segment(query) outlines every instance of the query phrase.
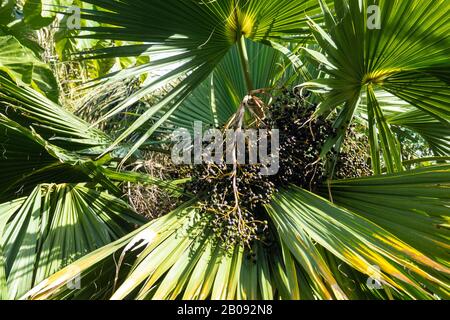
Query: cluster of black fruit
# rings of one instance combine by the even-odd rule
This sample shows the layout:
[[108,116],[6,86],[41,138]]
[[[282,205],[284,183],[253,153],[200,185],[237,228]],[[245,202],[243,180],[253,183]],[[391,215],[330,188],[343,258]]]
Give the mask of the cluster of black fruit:
[[[228,246],[243,244],[250,247],[255,240],[262,240],[270,238],[267,222],[268,218],[265,214],[262,206],[269,202],[274,192],[293,183],[314,193],[327,177],[325,160],[320,157],[321,152],[326,141],[336,133],[331,121],[323,118],[314,118],[313,114],[316,109],[316,105],[310,104],[306,96],[294,90],[283,90],[270,106],[264,121],[264,127],[279,130],[279,172],[273,176],[267,176],[261,175],[261,165],[240,165],[236,168],[231,165],[204,164],[193,167],[191,173],[192,181],[188,186],[188,191],[203,199],[201,206],[202,212],[209,215],[214,233]],[[351,136],[346,140],[350,141],[344,148],[344,152],[338,160],[335,173],[337,177],[351,177],[371,174],[366,159],[360,150],[356,151],[356,147],[350,142],[355,140],[355,136]],[[354,152],[359,155],[353,157]],[[354,130],[349,133],[356,134]]]
[[342,147],[341,151],[337,157],[337,159],[333,177],[335,179],[342,179],[355,178],[374,175],[370,165],[370,156],[368,152],[368,148],[369,142],[367,136],[363,134],[359,134],[356,125],[351,125],[347,132],[346,138]]
[[278,96],[270,109],[270,113],[269,118],[271,127],[279,130],[280,134],[280,150],[279,159],[280,169],[277,175],[272,178],[274,182],[277,186],[285,186],[292,183],[302,187],[308,190],[315,191],[317,186],[326,178],[325,163],[320,158],[320,154],[324,144],[335,132],[332,126],[332,122],[320,117],[313,120],[313,114],[316,109],[316,105],[310,104],[306,101],[307,96],[302,95],[299,91],[284,90],[282,95]]
[[261,167],[257,165],[240,165],[235,169],[233,165],[221,164],[206,164],[193,167],[192,181],[188,186],[188,191],[196,195],[203,196],[201,204],[201,210],[210,216],[212,230],[226,247],[232,247],[238,243],[250,247],[253,241],[263,238],[266,234],[268,227],[266,217],[262,214],[261,205],[268,203],[275,190],[275,185],[268,177],[261,174]]

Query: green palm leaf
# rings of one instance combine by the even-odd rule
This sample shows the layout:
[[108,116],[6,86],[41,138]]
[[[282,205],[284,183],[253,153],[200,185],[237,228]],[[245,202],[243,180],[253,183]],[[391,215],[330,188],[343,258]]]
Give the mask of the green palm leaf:
[[28,86],[20,86],[0,74],[0,113],[17,122],[27,128],[32,126],[35,131],[43,137],[60,147],[73,151],[83,151],[89,153],[100,154],[110,142],[109,137],[104,133],[96,129],[91,128],[88,123],[77,117],[66,109],[43,96]]
[[[427,166],[427,160],[446,162],[446,157],[411,160],[426,167],[411,171],[403,160],[396,131],[399,126],[418,132],[429,143],[436,155],[447,155],[450,95],[448,90],[449,48],[448,24],[445,19],[450,5],[443,0],[425,0],[335,1],[332,10],[327,1],[299,0],[227,0],[219,1],[153,0],[86,0],[83,7],[83,30],[79,38],[112,42],[114,46],[80,52],[81,59],[104,59],[138,57],[144,61],[95,81],[107,88],[111,82],[143,75],[147,77],[140,90],[121,103],[107,107],[99,122],[128,111],[135,102],[169,84],[174,86],[152,106],[137,114],[134,122],[113,141],[103,132],[28,87],[13,81],[17,74],[0,75],[0,175],[7,182],[0,184],[1,202],[16,199],[0,205],[0,298],[47,299],[284,299],[445,299],[450,298],[448,248],[450,167],[446,165]],[[258,208],[258,215],[269,221],[268,230],[261,239],[246,247],[239,245],[229,248],[215,235],[211,216],[200,209],[199,201],[179,186],[191,179],[162,181],[140,173],[114,170],[119,162],[123,163],[143,146],[154,144],[153,136],[181,127],[191,129],[195,120],[220,128],[229,120],[244,97],[255,89],[275,88],[299,80],[319,93],[314,99],[321,102],[315,115],[337,116],[335,123],[338,135],[329,140],[323,151],[323,156],[334,147],[338,150],[353,118],[367,122],[374,176],[340,181],[328,181],[314,194],[296,186],[286,186],[274,194],[271,202]],[[158,185],[185,202],[171,213],[146,224],[121,199],[120,184],[126,182]],[[368,29],[367,9],[373,3],[381,8],[381,29]],[[80,278],[82,287],[78,290],[67,285]],[[166,137],[157,136],[156,142],[164,144]],[[313,68],[312,59],[320,66]],[[28,196],[17,199],[22,192]]]
[[449,232],[446,227],[448,223],[450,198],[448,192],[450,177],[450,172],[448,164],[443,166],[427,167],[399,174],[338,181],[331,181],[329,187],[323,187],[323,195],[330,193],[334,202],[345,207],[374,222],[380,226],[393,233],[404,242],[421,251],[430,254],[440,263],[449,266],[448,259],[448,246]]
[[12,79],[18,83],[30,85],[36,90],[44,94],[53,101],[57,101],[59,94],[56,80],[50,68],[45,63],[41,62],[31,50],[21,44],[17,39],[12,36],[0,36],[0,45],[2,49],[0,53],[0,71],[6,73],[12,77]]
[[123,202],[106,193],[98,192],[81,185],[40,185],[27,197],[0,206],[0,216],[4,226],[0,231],[4,256],[8,293],[10,299],[18,298],[35,285],[61,268],[80,257],[125,235],[132,230],[134,225],[141,224],[145,220],[138,216]]
[[394,114],[386,120],[390,123],[390,124],[408,128],[415,132],[419,133],[428,143],[436,156],[450,156],[450,124],[443,123],[430,115],[420,110],[412,110],[410,111]]
[[[338,130],[339,135],[328,144],[327,151],[344,135],[353,116],[362,92],[367,91],[368,122],[371,133],[369,137],[376,172],[380,172],[379,158],[382,154],[390,172],[402,170],[401,162],[395,137],[380,110],[373,90],[380,89],[387,91],[437,119],[447,125],[450,118],[448,107],[450,96],[448,88],[449,50],[449,29],[444,17],[449,9],[449,3],[445,1],[415,1],[411,2],[397,1],[349,1],[339,0],[335,6],[336,18],[324,4],[323,9],[326,16],[326,30],[314,22],[310,22],[313,34],[323,50],[324,54],[307,50],[324,68],[327,78],[305,83],[305,86],[319,88],[326,93],[325,100],[321,103],[318,114],[328,114],[337,107],[343,105],[335,125]],[[379,6],[381,18],[381,29],[372,29],[368,27],[368,7],[374,4]]]
[[[266,207],[280,243],[272,247],[257,242],[252,249],[256,264],[243,247],[238,246],[230,251],[224,251],[219,243],[214,242],[208,226],[208,216],[200,216],[193,203],[187,203],[167,216],[150,223],[139,230],[77,261],[72,265],[81,268],[84,281],[88,281],[111,263],[111,259],[118,259],[116,285],[111,284],[114,268],[109,270],[110,277],[101,279],[109,289],[101,288],[102,298],[124,299],[128,298],[145,299],[274,299],[323,299],[370,298],[431,299],[449,297],[447,252],[448,232],[444,226],[448,220],[448,197],[445,192],[448,180],[448,167],[435,167],[396,175],[331,182],[330,188],[336,204],[294,186],[278,193]],[[90,298],[95,292],[92,287],[80,293],[66,288],[64,284],[71,281],[76,275],[68,268],[62,270],[35,288],[26,296],[32,298],[48,298],[67,297]],[[417,193],[417,201],[411,198],[410,210],[399,199],[408,192]],[[374,290],[368,286],[370,279],[378,279],[384,290]],[[122,264],[126,259],[131,266],[125,272]],[[368,201],[358,201],[358,194]],[[441,230],[432,225],[441,225]]]
[[[324,262],[324,258],[313,245],[313,241],[320,245],[347,264],[362,273],[372,277],[374,271],[373,266],[378,266],[382,272],[378,275],[383,283],[402,294],[415,298],[433,298],[432,294],[422,288],[422,284],[426,284],[427,289],[439,295],[445,296],[449,294],[446,278],[450,271],[447,267],[431,259],[372,222],[351,211],[340,208],[315,195],[295,187],[277,194],[272,204],[268,207],[270,216],[274,221],[281,239],[289,248],[301,265],[313,268],[309,276],[323,275],[324,283],[320,283],[318,279],[312,279],[314,284],[320,284],[323,298],[333,289],[336,298],[342,298],[340,290],[337,282]],[[409,269],[407,273],[403,268]]]
[[2,153],[0,171],[2,178],[0,201],[8,200],[22,194],[28,194],[37,184],[44,183],[89,182],[99,183],[114,193],[118,193],[117,187],[108,180],[101,171],[99,164],[93,162],[90,158],[74,152],[68,151],[50,143],[44,139],[33,130],[28,130],[17,123],[0,114],[0,146],[3,148]]
[[[107,296],[113,299],[122,299],[132,297],[139,299],[175,299],[179,297],[186,299],[272,299],[274,292],[270,279],[269,261],[255,264],[249,260],[240,246],[230,251],[223,249],[221,245],[213,241],[210,232],[198,215],[198,211],[190,202],[164,217],[154,221],[127,236],[88,255],[44,281],[25,296],[39,299],[60,296],[83,298],[91,297],[94,291],[92,287],[83,292],[72,291],[62,284],[70,281],[77,276],[72,270],[77,267],[83,276],[82,283],[110,264],[111,259],[118,259],[118,266],[109,269],[110,274],[115,272],[122,277],[116,278],[119,283],[109,285]],[[131,255],[132,261],[128,273],[120,271],[126,268],[124,263]],[[260,259],[271,260],[270,255],[266,255],[256,247]]]
[[[83,53],[83,57],[100,58],[108,58],[120,56],[136,56],[140,55],[157,57],[146,64],[128,69],[108,77],[109,81],[143,74],[166,67],[171,67],[170,71],[147,83],[141,90],[106,114],[100,121],[121,112],[141,98],[171,81],[184,77],[184,79],[158,103],[141,115],[113,144],[110,149],[116,146],[145,124],[160,111],[166,114],[145,132],[130,151],[127,157],[139,148],[182,104],[187,97],[208,78],[228,52],[235,46],[242,48],[243,37],[257,41],[282,39],[284,36],[304,34],[306,14],[313,16],[320,13],[318,2],[305,0],[287,1],[237,1],[233,0],[219,1],[183,1],[179,0],[163,1],[111,1],[91,0],[84,1],[98,6],[100,10],[86,10],[83,18],[101,23],[101,27],[83,28],[92,33],[84,37],[99,39],[108,39],[142,43],[98,50]],[[246,76],[247,87],[252,82],[247,71]],[[175,6],[179,9],[176,13],[170,9]],[[274,18],[274,14],[281,18]]]
[[[247,91],[245,80],[240,70],[235,68],[240,62],[240,58],[237,46],[233,47],[224,58],[217,66],[211,76],[206,79],[200,86],[195,89],[179,108],[163,125],[169,132],[175,128],[185,128],[189,130],[193,129],[194,121],[201,121],[205,126],[208,125],[220,128],[224,126],[236,111]],[[247,40],[246,45],[248,51],[248,55],[253,58],[249,61],[252,80],[255,88],[266,89],[277,89],[299,78],[294,72],[290,61],[285,58],[280,52],[268,46]],[[294,74],[290,77],[285,76],[290,74]],[[267,96],[265,100],[269,100]],[[156,115],[161,117],[161,114]]]

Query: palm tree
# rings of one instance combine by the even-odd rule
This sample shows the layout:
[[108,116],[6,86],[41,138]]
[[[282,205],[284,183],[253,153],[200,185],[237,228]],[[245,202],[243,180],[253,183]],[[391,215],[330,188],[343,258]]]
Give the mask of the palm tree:
[[[0,297],[44,299],[48,298],[177,299],[444,299],[449,297],[448,227],[450,196],[449,138],[450,102],[449,77],[449,28],[446,17],[450,4],[444,0],[380,1],[255,0],[185,1],[88,0],[82,2],[93,6],[83,12],[82,18],[93,23],[83,28],[82,38],[113,40],[123,45],[84,51],[79,57],[93,59],[150,56],[150,61],[109,75],[97,81],[99,86],[169,67],[166,73],[146,80],[138,92],[106,112],[97,123],[113,118],[147,95],[167,84],[176,83],[171,90],[115,137],[96,129],[29,87],[20,84],[11,73],[0,75],[0,144],[4,149],[1,168],[0,247]],[[309,102],[318,104],[313,117],[333,117],[336,134],[328,139],[321,150],[321,157],[327,160],[328,180],[313,192],[294,184],[282,186],[262,208],[268,221],[273,244],[255,241],[248,247],[237,244],[230,249],[214,239],[211,217],[203,214],[198,205],[200,198],[185,192],[182,185],[190,180],[160,181],[146,175],[121,171],[122,165],[140,151],[159,142],[172,127],[191,129],[195,120],[223,129],[239,111],[245,98],[258,99],[258,93],[274,93],[281,84],[315,92]],[[184,203],[172,213],[146,223],[122,201],[118,184],[124,182],[157,184],[183,199]],[[339,180],[333,176],[337,157],[326,157],[340,152],[351,122],[363,123],[367,129],[373,176]],[[399,127],[414,131],[429,143],[435,157],[403,162],[397,131]],[[379,6],[381,29],[368,29],[368,6]],[[75,290],[67,284],[81,275],[81,289]],[[412,171],[407,165],[429,163]],[[248,112],[247,122],[252,123],[256,114]]]

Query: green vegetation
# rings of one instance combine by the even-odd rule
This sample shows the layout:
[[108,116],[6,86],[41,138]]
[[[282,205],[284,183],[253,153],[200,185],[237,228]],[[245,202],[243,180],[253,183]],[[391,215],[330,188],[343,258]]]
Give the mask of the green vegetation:
[[[450,221],[450,2],[443,0],[183,0],[0,0],[0,299],[450,299],[449,225]],[[209,129],[280,129],[280,172],[268,177],[259,174],[260,165],[176,165],[171,162],[171,132],[182,127],[191,133],[199,120]],[[76,17],[71,6],[81,7],[80,30],[67,28]],[[380,16],[368,9],[377,4]]]

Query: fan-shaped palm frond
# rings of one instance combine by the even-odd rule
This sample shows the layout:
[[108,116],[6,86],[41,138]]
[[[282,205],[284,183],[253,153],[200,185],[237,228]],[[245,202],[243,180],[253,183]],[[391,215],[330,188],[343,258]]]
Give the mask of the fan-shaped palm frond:
[[[247,93],[247,87],[242,72],[235,67],[240,64],[240,58],[237,46],[233,47],[216,67],[214,71],[200,86],[196,88],[174,113],[162,124],[171,132],[175,128],[185,128],[189,130],[193,130],[194,121],[199,121],[206,125],[215,127],[222,128],[236,112],[241,100]],[[247,54],[253,58],[249,61],[250,73],[254,87],[262,89],[267,94],[273,89],[279,89],[295,80],[302,81],[301,76],[296,74],[289,60],[280,52],[266,45],[246,40]],[[162,118],[164,113],[160,112],[156,117]],[[265,100],[270,100],[268,95]]]
[[[201,299],[270,299],[274,298],[293,299],[301,298],[342,299],[354,296],[355,291],[372,298],[379,294],[385,297],[434,299],[434,293],[441,297],[449,297],[448,276],[450,271],[446,257],[448,233],[446,229],[449,198],[447,192],[450,171],[446,165],[394,175],[330,182],[330,192],[336,204],[294,186],[280,192],[266,208],[276,231],[277,244],[255,244],[252,255],[236,247],[232,252],[224,251],[218,243],[214,243],[204,217],[189,203],[167,216],[153,222],[138,231],[79,260],[73,265],[81,268],[83,276],[89,279],[89,275],[103,268],[105,261],[120,253],[121,259],[132,255],[134,262],[132,268],[117,278],[118,284],[112,292],[112,298],[164,299],[168,298]],[[29,297],[46,298],[69,294],[77,296],[75,291],[70,292],[64,285],[76,275],[69,268],[59,272],[29,293]],[[384,291],[372,293],[366,283],[370,276],[384,286]],[[406,196],[411,200],[407,206],[400,200]],[[140,248],[138,257],[131,252]]]
[[450,127],[446,124],[438,120],[427,113],[420,110],[413,110],[400,113],[387,118],[388,123],[402,127],[406,127],[419,134],[426,140],[436,156],[450,156]]
[[[326,29],[311,20],[310,24],[314,35],[324,53],[305,50],[321,63],[328,77],[307,83],[306,86],[318,88],[326,94],[325,99],[321,104],[317,114],[326,114],[343,104],[335,124],[339,135],[329,143],[327,150],[342,139],[353,116],[362,92],[367,92],[368,123],[373,165],[376,172],[381,172],[381,154],[390,172],[402,170],[401,159],[398,144],[375,95],[375,89],[381,89],[387,91],[435,118],[448,128],[450,116],[448,107],[450,100],[447,75],[450,67],[448,62],[449,50],[449,27],[445,20],[445,16],[449,9],[449,3],[445,1],[345,1],[340,0],[335,3],[335,15],[332,14],[323,2],[322,7],[325,15]],[[369,26],[369,5],[377,5],[380,11],[379,22],[381,28]]]
[[55,77],[52,72],[49,66],[39,60],[31,50],[24,46],[13,36],[0,36],[0,45],[2,49],[0,53],[0,71],[5,72],[11,76],[17,82],[30,85],[35,89],[43,93],[49,98],[54,101],[58,100],[59,93]]
[[40,185],[28,196],[0,206],[0,215],[2,223],[0,231],[1,246],[5,260],[4,268],[7,281],[8,297],[12,299],[19,297],[32,288],[36,284],[76,259],[125,235],[132,230],[134,226],[144,223],[144,219],[136,214],[123,202],[106,193],[93,190],[81,185]]
[[[129,155],[145,142],[166,119],[170,117],[189,95],[207,79],[230,50],[236,46],[244,57],[247,53],[244,42],[244,37],[257,41],[281,39],[286,36],[303,34],[306,26],[306,15],[314,16],[320,12],[318,2],[309,0],[285,1],[243,1],[237,0],[215,1],[182,1],[178,0],[164,1],[104,1],[91,0],[85,1],[97,6],[99,10],[86,10],[82,18],[102,23],[102,27],[83,28],[91,33],[85,38],[109,39],[143,43],[92,51],[84,53],[83,57],[100,58],[145,55],[156,57],[147,64],[131,68],[109,77],[110,80],[138,75],[166,67],[170,67],[169,71],[146,84],[138,93],[106,114],[100,121],[124,110],[142,97],[169,82],[183,77],[179,84],[159,102],[139,117],[115,142],[111,147],[112,149],[146,123],[159,112],[164,112],[165,116],[143,134],[130,151]],[[244,75],[247,91],[253,89],[253,82],[246,69]],[[170,9],[174,7],[180,8],[176,12]]]
[[[401,175],[391,175],[330,182],[329,186],[333,199],[336,203],[349,209],[374,222],[389,231],[395,233],[397,237],[419,250],[433,255],[438,262],[448,266],[447,252],[448,248],[448,231],[446,226],[448,222],[448,211],[449,197],[448,193],[449,169],[448,165],[421,168],[407,172]],[[328,188],[323,188],[323,194],[328,193]]]
[[[98,59],[133,56],[150,56],[150,62],[112,74],[101,80],[102,84],[167,68],[165,72],[147,79],[140,90],[129,99],[111,108],[99,121],[126,111],[129,106],[158,88],[175,83],[173,89],[145,111],[114,142],[101,132],[26,87],[18,86],[0,75],[0,135],[5,151],[2,161],[14,170],[0,169],[14,186],[26,182],[28,197],[18,199],[2,184],[7,202],[0,205],[0,291],[3,297],[30,299],[419,299],[446,299],[450,298],[448,246],[450,167],[444,164],[406,171],[394,127],[401,126],[419,132],[439,156],[446,151],[446,129],[449,120],[448,59],[448,26],[445,22],[446,1],[414,0],[408,3],[399,0],[361,1],[335,0],[332,9],[328,1],[298,0],[226,0],[222,1],[142,0],[86,0],[95,7],[83,11],[83,18],[97,24],[83,27],[83,38],[125,40],[126,45],[83,52],[80,57]],[[343,143],[345,133],[355,115],[367,123],[374,176],[325,182],[313,193],[294,185],[281,185],[265,204],[251,210],[254,217],[265,219],[263,235],[247,245],[238,242],[231,246],[217,232],[213,216],[203,210],[202,194],[190,195],[182,185],[191,179],[161,182],[144,174],[113,170],[151,140],[153,134],[180,127],[190,128],[195,120],[220,129],[236,111],[244,96],[254,91],[287,83],[293,79],[319,92],[315,99],[322,101],[315,115],[337,115],[335,126],[338,134],[323,147],[322,157]],[[104,190],[119,194],[119,182],[156,184],[185,199],[178,209],[144,225],[125,204]],[[56,162],[82,172],[81,181],[58,181],[45,170]],[[367,7],[376,3],[381,9],[381,29],[368,29]],[[67,285],[80,279],[80,290]],[[39,178],[43,172],[45,181],[34,179],[33,167]],[[317,60],[321,66],[313,69],[310,60]],[[104,161],[93,158],[109,154]],[[306,94],[298,97],[306,105]],[[446,157],[436,157],[435,161],[446,161]],[[141,227],[131,231],[132,223]],[[436,124],[432,129],[423,123]],[[122,152],[111,152],[120,146]]]
[[17,85],[5,76],[0,75],[0,113],[17,122],[27,128],[32,126],[35,131],[44,138],[58,146],[73,151],[82,151],[87,154],[100,154],[110,142],[109,137],[104,133],[91,127],[88,123],[77,117],[63,107],[51,101],[29,87]]

